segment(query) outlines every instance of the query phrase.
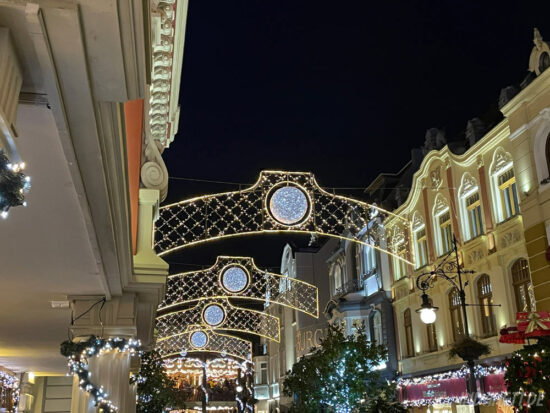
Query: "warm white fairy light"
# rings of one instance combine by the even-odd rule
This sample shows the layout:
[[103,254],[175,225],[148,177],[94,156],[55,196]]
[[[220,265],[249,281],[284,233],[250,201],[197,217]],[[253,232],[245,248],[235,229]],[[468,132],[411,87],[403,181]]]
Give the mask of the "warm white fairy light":
[[[389,216],[408,224],[407,219],[358,200],[329,193],[320,187],[311,173],[276,171],[263,171],[258,181],[251,187],[244,190],[203,196],[190,199],[162,207],[156,225],[155,248],[161,256],[189,246],[228,237],[266,233],[287,232],[323,235],[347,240],[372,247],[414,266],[414,263],[386,248],[381,241],[384,237],[368,225],[375,210],[378,215]],[[359,238],[357,234],[369,227],[369,237]]]
[[269,201],[269,211],[274,218],[279,222],[286,225],[293,225],[300,222],[307,214],[309,207],[309,203],[305,194],[302,190],[294,186],[284,186],[275,190]]
[[227,290],[232,293],[238,293],[244,290],[248,285],[250,281],[249,275],[242,267],[237,265],[233,265],[223,271],[222,276],[222,286]]
[[225,312],[221,305],[213,304],[206,307],[203,314],[204,319],[207,324],[214,327],[221,325],[225,318]]

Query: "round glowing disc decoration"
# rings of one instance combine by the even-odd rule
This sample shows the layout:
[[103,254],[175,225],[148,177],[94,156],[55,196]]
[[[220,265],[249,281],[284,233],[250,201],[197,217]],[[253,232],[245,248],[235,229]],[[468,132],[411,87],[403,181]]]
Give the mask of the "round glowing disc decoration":
[[234,265],[229,267],[222,272],[221,281],[222,287],[229,292],[233,293],[237,293],[241,292],[246,289],[249,283],[249,275],[242,267]]
[[269,211],[275,220],[285,225],[294,225],[300,223],[308,213],[309,205],[308,199],[304,191],[295,186],[283,186],[274,191],[269,201]]
[[191,345],[195,348],[203,348],[207,345],[208,341],[208,335],[204,332],[200,331],[196,331],[192,333],[190,337],[190,341]]
[[215,304],[211,304],[206,307],[203,313],[204,320],[208,325],[213,326],[218,326],[224,321],[225,317],[225,312],[223,308],[219,305]]

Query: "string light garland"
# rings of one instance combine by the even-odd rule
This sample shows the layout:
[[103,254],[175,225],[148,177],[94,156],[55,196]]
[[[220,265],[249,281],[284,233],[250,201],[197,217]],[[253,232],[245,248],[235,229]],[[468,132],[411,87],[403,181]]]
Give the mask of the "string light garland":
[[193,307],[178,311],[174,311],[160,315],[156,320],[156,326],[158,337],[156,342],[161,342],[171,337],[185,333],[191,328],[198,326],[205,330],[209,330],[213,327],[223,330],[254,334],[278,342],[280,338],[280,322],[278,317],[260,311],[233,306],[227,299],[206,299],[200,301]]
[[[380,241],[383,237],[382,228],[378,226],[368,226],[374,216],[391,216],[407,225],[408,220],[376,206],[354,199],[329,193],[318,185],[313,174],[301,172],[271,171],[262,171],[258,180],[254,185],[244,190],[201,196],[164,206],[160,209],[156,227],[154,246],[158,254],[162,256],[189,246],[229,237],[263,233],[302,233],[328,236],[347,240],[371,247],[412,265],[413,262],[386,248]],[[365,237],[356,236],[367,228],[367,233]]]
[[165,298],[158,308],[161,312],[193,302],[212,299],[243,299],[282,305],[315,317],[319,317],[318,298],[318,290],[315,286],[293,278],[265,271],[257,267],[252,257],[218,256],[215,263],[208,268],[171,275],[167,281]]
[[2,149],[0,149],[0,217],[7,218],[10,208],[23,205],[26,206],[25,195],[30,188],[30,177],[26,176],[23,172],[25,168],[25,163],[11,163]]
[[[466,379],[469,375],[469,369],[466,365],[462,365],[459,369],[425,376],[408,378],[398,378],[395,382],[398,387],[405,388],[409,386],[420,385],[425,385],[446,380],[461,379]],[[469,396],[465,395],[463,396],[450,396],[427,398],[408,400],[402,400],[402,404],[408,407],[418,407],[436,404],[470,404]],[[475,377],[485,377],[489,375],[504,375],[506,372],[506,367],[500,366],[491,366],[475,365]],[[507,396],[507,392],[487,392],[478,394],[478,402],[483,405],[492,403],[499,400],[506,400]]]
[[[5,371],[0,370],[0,388],[5,398],[10,397],[12,406],[11,407],[15,408],[19,402],[19,398],[20,382],[16,376]],[[8,412],[15,412],[15,410],[8,410]]]
[[88,367],[88,360],[93,357],[102,355],[103,353],[112,351],[121,352],[127,352],[131,354],[137,354],[141,356],[142,353],[140,341],[135,339],[117,338],[119,337],[105,339],[92,336],[88,340],[75,343],[71,341],[66,341],[61,344],[61,354],[68,358],[69,374],[76,375],[79,380],[79,387],[90,395],[94,400],[94,404],[98,407],[100,412],[107,413],[112,413],[117,412],[118,408],[108,398],[108,393],[104,390],[103,386],[98,386],[93,383],[91,377],[91,373]]

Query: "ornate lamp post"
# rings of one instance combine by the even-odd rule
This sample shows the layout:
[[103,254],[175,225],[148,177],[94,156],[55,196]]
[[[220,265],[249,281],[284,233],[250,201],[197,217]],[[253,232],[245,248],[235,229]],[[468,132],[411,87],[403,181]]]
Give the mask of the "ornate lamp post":
[[[463,283],[462,274],[472,274],[476,271],[462,269],[459,260],[456,240],[453,236],[453,248],[445,258],[438,264],[434,270],[421,274],[417,277],[416,282],[417,287],[423,292],[421,297],[422,301],[421,307],[417,310],[422,321],[426,324],[432,324],[436,319],[436,312],[439,308],[433,306],[427,291],[432,287],[436,280],[440,278],[445,280],[454,286],[458,292],[461,306],[464,324],[464,340],[470,339],[469,327],[466,308],[468,306],[476,306],[476,304],[466,304],[466,294],[464,288],[468,285],[468,281]],[[468,365],[470,372],[468,380],[468,389],[476,413],[480,412],[477,393],[477,383],[475,375],[475,363],[484,352],[476,347],[471,347],[466,350],[458,354]]]

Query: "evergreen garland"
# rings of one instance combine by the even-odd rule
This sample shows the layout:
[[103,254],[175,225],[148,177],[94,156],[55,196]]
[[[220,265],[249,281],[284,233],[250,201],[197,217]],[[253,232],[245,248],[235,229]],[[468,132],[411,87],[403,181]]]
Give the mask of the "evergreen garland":
[[19,166],[15,166],[11,164],[8,158],[2,149],[0,149],[0,215],[5,218],[7,215],[10,208],[22,205],[24,205],[25,194],[30,187],[30,179],[21,170]]
[[521,412],[527,411],[535,413],[550,412],[550,341],[546,338],[540,338],[536,344],[524,346],[526,347],[513,353],[511,357],[506,360],[506,369],[505,379],[508,389],[508,399],[517,410]]

